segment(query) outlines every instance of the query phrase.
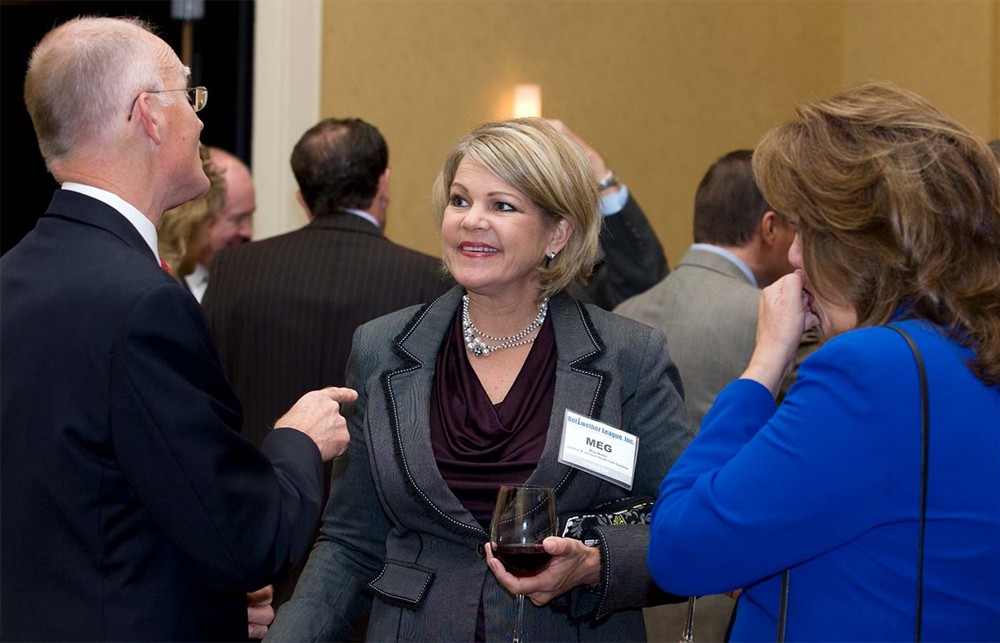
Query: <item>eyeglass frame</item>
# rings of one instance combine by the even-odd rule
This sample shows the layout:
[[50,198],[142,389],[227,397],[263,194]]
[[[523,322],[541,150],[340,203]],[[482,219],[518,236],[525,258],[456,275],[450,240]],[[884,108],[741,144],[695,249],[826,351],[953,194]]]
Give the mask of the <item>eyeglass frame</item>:
[[134,99],[129,112],[127,120],[130,121],[139,97],[144,93],[153,94],[182,91],[186,93],[188,103],[196,113],[201,111],[207,105],[208,95],[208,89],[204,86],[198,86],[185,88],[160,90],[149,90],[141,92]]

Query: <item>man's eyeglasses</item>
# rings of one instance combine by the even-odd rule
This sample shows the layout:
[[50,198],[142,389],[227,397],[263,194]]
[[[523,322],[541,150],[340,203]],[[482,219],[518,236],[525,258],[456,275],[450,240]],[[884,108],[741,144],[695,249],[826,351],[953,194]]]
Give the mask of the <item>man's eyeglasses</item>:
[[148,93],[152,94],[181,91],[186,92],[187,100],[195,112],[201,111],[207,103],[208,95],[208,91],[206,87],[202,86],[188,88],[161,90],[152,90],[140,93],[133,101],[127,120],[131,120],[131,115],[135,108],[136,103],[141,93]]

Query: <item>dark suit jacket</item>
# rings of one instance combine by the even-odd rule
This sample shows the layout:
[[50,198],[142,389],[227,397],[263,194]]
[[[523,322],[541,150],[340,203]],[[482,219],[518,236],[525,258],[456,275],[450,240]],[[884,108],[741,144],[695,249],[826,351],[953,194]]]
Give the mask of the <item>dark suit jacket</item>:
[[666,256],[659,240],[641,208],[630,194],[623,209],[615,215],[604,217],[600,234],[600,258],[586,286],[582,287],[575,285],[570,289],[571,294],[579,300],[610,310],[626,299],[647,290],[666,277],[669,272]]
[[277,418],[306,391],[325,386],[343,385],[352,336],[358,325],[394,310],[433,299],[452,284],[442,276],[440,260],[390,242],[375,225],[349,213],[340,212],[317,218],[305,227],[290,233],[228,249],[216,256],[203,305],[219,348],[222,361],[245,411],[244,435],[258,444]]
[[157,265],[154,255],[131,224],[110,206],[82,194],[59,190],[38,226],[0,260],[2,350],[0,354],[0,476],[0,529],[0,637],[4,640],[237,640],[246,637],[246,592],[262,586],[306,551],[320,511],[321,473],[319,452],[309,438],[294,429],[279,429],[263,444],[267,457],[238,435],[241,409],[226,381],[198,303]]
[[[487,569],[480,547],[490,536],[458,500],[440,475],[431,444],[428,409],[440,345],[461,301],[462,289],[457,287],[429,305],[402,310],[363,325],[355,335],[347,384],[359,391],[359,399],[348,412],[352,444],[339,464],[345,468],[332,487],[320,536],[291,601],[282,607],[268,636],[271,641],[343,640],[360,613],[373,601],[368,640],[472,641],[478,608],[483,600],[487,641],[510,637],[515,603]],[[661,332],[592,306],[582,305],[564,294],[551,298],[549,311],[557,346],[556,382],[549,431],[542,456],[528,483],[554,487],[560,514],[579,515],[596,506],[629,496],[655,496],[661,480],[693,435],[683,403],[680,380]],[[604,579],[596,592],[579,587],[571,592],[569,606],[537,608],[525,600],[525,620],[528,640],[551,641],[589,640],[620,641],[645,639],[640,607],[665,597],[657,594],[646,569],[649,525],[611,525],[597,529],[602,552]],[[567,408],[640,436],[632,491],[558,462],[564,415]]]

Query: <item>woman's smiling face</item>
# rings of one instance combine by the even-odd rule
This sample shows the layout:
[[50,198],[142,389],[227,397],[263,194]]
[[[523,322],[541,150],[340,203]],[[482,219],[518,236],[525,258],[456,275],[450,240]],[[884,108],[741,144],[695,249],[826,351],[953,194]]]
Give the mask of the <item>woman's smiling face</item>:
[[560,251],[568,238],[569,223],[563,220],[553,223],[551,218],[526,195],[470,159],[466,158],[460,162],[451,186],[449,200],[442,219],[443,258],[455,280],[469,291],[489,296],[536,295],[538,291],[537,269],[545,259],[547,253]]

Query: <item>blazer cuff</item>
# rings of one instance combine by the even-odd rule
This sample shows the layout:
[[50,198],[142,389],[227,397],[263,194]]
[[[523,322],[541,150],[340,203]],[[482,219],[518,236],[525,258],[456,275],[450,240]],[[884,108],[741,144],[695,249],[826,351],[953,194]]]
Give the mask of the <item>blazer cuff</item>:
[[656,585],[647,569],[646,558],[650,533],[648,524],[597,526],[588,531],[585,538],[594,538],[601,552],[601,581],[597,587],[574,589],[571,613],[575,619],[597,621],[616,611],[684,601],[686,598],[665,592]]

